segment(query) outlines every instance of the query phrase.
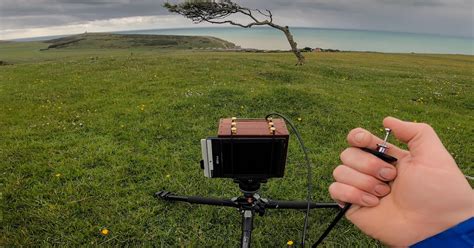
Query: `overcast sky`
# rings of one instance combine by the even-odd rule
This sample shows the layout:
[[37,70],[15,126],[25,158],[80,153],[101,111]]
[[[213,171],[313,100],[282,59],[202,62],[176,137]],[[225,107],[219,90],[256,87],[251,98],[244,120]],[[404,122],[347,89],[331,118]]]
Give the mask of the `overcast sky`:
[[[376,30],[439,34],[470,37],[474,37],[474,0],[291,0],[267,0],[263,1],[241,0],[236,2],[251,8],[260,8],[273,10],[277,23],[290,26]],[[171,15],[162,7],[164,0],[0,0],[0,39],[9,39],[40,36],[93,32],[184,27],[202,27],[207,25],[195,25],[181,16]]]

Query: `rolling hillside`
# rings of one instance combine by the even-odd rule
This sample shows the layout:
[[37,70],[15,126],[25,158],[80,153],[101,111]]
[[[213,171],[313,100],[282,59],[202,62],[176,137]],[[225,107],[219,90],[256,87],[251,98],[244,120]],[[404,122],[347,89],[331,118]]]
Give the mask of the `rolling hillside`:
[[235,44],[226,41],[218,38],[206,36],[184,36],[162,35],[148,35],[126,34],[93,33],[85,33],[82,34],[44,41],[50,45],[46,49],[61,49],[65,48],[84,49],[98,48],[103,49],[120,49],[146,47],[147,48],[174,49],[228,49],[235,48]]

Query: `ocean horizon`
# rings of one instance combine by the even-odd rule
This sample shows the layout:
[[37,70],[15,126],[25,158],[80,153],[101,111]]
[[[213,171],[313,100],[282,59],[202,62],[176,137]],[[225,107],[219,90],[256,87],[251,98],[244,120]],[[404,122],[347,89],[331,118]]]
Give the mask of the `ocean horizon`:
[[[391,53],[420,53],[443,54],[455,54],[474,55],[474,37],[464,37],[448,36],[432,34],[424,34],[384,31],[341,29],[297,27],[289,28],[292,33],[299,48],[309,47],[313,48],[336,49],[346,51],[361,51]],[[235,27],[197,27],[193,28],[182,28],[160,29],[117,31],[109,33],[128,34],[182,35],[201,36],[212,36],[226,40],[235,44],[243,48],[247,48],[267,50],[289,50],[289,45],[284,35],[281,31],[268,27],[260,27],[247,29]],[[34,40],[41,40],[49,37],[38,37],[36,38],[16,39],[21,41]]]

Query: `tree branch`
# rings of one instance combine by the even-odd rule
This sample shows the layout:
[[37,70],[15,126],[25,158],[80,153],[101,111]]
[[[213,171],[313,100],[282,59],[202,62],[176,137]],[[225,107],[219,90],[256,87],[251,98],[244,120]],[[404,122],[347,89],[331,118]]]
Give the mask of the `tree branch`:
[[[200,0],[196,0],[194,1],[189,1],[179,4],[175,4],[165,3],[163,6],[173,13],[177,13],[190,19],[195,23],[207,22],[214,24],[228,24],[245,28],[250,28],[254,26],[262,26],[267,25],[283,32],[287,38],[293,52],[298,59],[298,64],[300,65],[304,63],[304,57],[298,49],[295,41],[287,26],[281,26],[273,23],[273,15],[270,10],[266,9],[265,12],[259,9],[250,9],[239,5],[230,0],[226,0],[219,2],[204,1]],[[245,24],[240,23],[227,19],[230,15],[239,13],[250,18],[252,22]],[[257,17],[253,14],[257,12],[262,15]],[[261,19],[260,18],[261,16],[266,17]]]
[[271,11],[267,9],[266,10],[268,13],[270,20],[271,24],[273,21],[273,15]]
[[253,15],[252,10],[248,9],[249,8],[239,7],[241,8],[237,11],[249,17],[256,23],[260,23],[265,22],[259,20]]
[[260,25],[264,25],[266,24],[260,23],[255,23],[257,22],[250,23],[246,25],[234,22],[229,20],[223,21],[205,20],[207,22],[214,24],[229,24],[242,27],[243,28],[249,28],[253,26]]

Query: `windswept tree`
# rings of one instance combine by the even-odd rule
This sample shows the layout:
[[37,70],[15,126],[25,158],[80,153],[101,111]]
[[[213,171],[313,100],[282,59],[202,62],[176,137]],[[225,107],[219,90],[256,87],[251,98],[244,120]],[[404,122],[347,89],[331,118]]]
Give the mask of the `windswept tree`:
[[[304,64],[305,58],[297,47],[297,44],[294,40],[293,36],[290,31],[288,26],[282,26],[278,25],[273,22],[273,15],[271,11],[267,9],[266,10],[252,9],[240,6],[240,5],[229,0],[220,0],[215,1],[207,0],[188,0],[180,4],[165,3],[164,5],[170,12],[182,15],[196,23],[208,22],[214,24],[229,24],[245,28],[250,28],[256,26],[268,26],[282,31],[285,35],[291,47],[292,52],[294,53],[298,60],[297,65],[301,65]],[[240,23],[229,19],[238,15],[243,15],[249,19],[249,23]]]

